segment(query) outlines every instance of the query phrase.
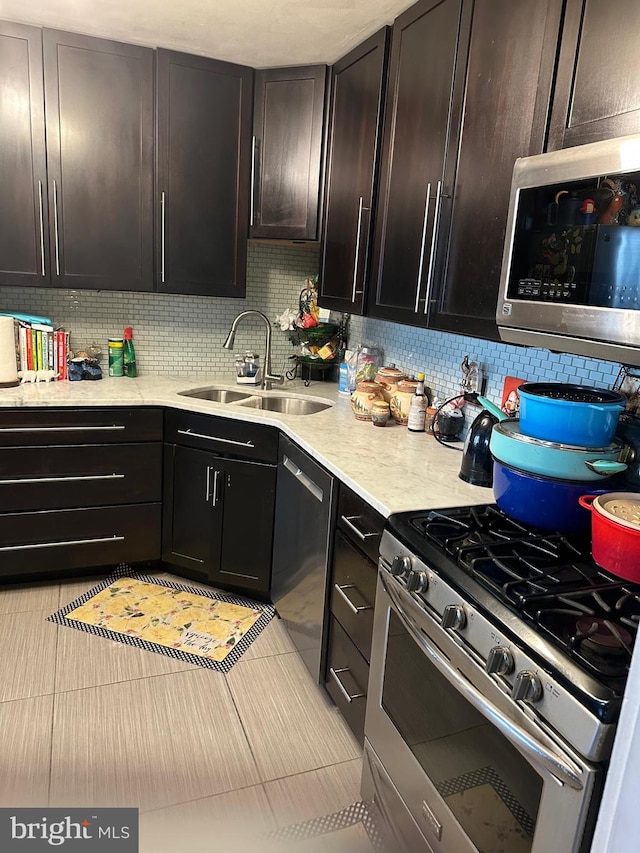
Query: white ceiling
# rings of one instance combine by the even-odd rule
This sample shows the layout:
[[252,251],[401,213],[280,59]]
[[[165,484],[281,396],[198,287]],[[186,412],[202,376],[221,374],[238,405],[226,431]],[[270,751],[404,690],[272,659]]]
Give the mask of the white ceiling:
[[266,67],[333,62],[411,5],[416,0],[0,0],[0,18],[13,21],[101,36],[118,40],[206,55],[255,67]]

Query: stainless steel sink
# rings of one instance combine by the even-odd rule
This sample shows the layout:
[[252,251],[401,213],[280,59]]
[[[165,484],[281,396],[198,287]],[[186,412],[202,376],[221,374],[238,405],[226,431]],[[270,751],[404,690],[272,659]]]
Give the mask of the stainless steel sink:
[[269,411],[277,412],[289,415],[307,415],[319,412],[331,407],[331,403],[316,400],[294,397],[279,396],[275,397],[265,396],[252,396],[238,403],[238,406],[247,407]]
[[231,389],[215,387],[202,387],[177,393],[182,396],[206,400],[222,403],[229,403],[244,400],[252,395],[248,393]]

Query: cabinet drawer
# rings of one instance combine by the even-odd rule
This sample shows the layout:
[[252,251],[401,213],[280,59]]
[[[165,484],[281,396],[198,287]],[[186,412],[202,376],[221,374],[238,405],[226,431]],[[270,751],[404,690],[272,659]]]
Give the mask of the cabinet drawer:
[[41,409],[0,410],[0,446],[76,445],[94,443],[122,443],[136,441],[162,441],[162,410],[142,408],[93,408],[79,409],[75,408],[55,409],[46,407]]
[[377,572],[377,566],[352,545],[338,530],[335,536],[333,571],[330,597],[330,608],[332,613],[338,620],[368,663],[370,659]]
[[279,431],[272,427],[221,417],[182,412],[177,410],[168,410],[165,419],[165,441],[209,451],[218,455],[233,456],[276,463],[277,461]]
[[0,576],[6,577],[15,575],[26,576],[40,574],[50,571],[61,571],[115,564],[122,562],[134,562],[160,559],[161,503],[112,507],[0,514]]
[[364,726],[369,667],[335,618],[330,618],[329,643],[326,674],[326,689],[361,744],[364,740]]
[[0,512],[92,506],[161,501],[162,443],[157,443],[135,444],[0,448]]
[[380,541],[384,526],[385,519],[363,499],[345,486],[341,484],[338,508],[338,527],[355,543],[377,564]]

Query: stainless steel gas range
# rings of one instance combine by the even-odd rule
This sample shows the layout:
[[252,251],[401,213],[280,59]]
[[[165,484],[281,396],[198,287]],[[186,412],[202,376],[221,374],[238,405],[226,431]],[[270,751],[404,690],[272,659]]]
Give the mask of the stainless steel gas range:
[[391,515],[381,542],[370,679],[365,730],[363,796],[376,802],[394,833],[398,845],[411,853],[472,853],[576,853],[588,850],[640,616],[640,588],[612,577],[590,560],[588,541],[531,530],[507,517],[493,505]]

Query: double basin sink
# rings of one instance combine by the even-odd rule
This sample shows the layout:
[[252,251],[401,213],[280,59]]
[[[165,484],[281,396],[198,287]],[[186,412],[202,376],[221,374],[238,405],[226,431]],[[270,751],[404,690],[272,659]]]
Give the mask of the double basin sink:
[[269,392],[250,393],[217,386],[192,389],[178,393],[182,396],[226,404],[233,404],[238,406],[281,413],[288,415],[307,415],[319,412],[331,407],[332,403],[300,396],[273,394]]

